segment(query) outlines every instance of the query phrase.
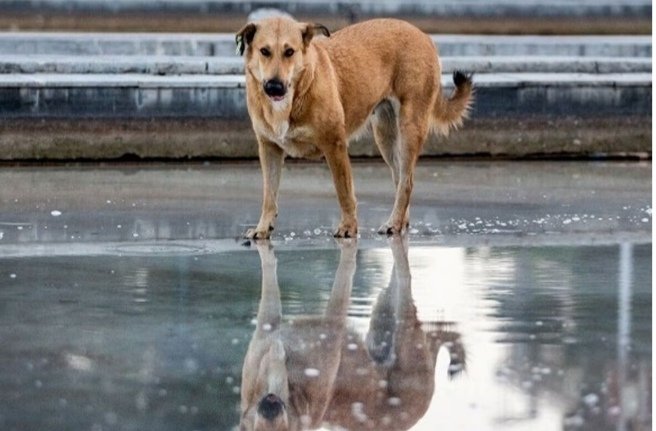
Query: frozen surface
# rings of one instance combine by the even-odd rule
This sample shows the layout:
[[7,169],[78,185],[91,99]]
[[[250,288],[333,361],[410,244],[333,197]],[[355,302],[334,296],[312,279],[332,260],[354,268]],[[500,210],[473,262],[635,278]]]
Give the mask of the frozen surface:
[[[372,232],[387,216],[393,199],[388,172],[382,164],[354,164],[362,236],[351,255],[329,236],[339,217],[329,172],[323,164],[288,164],[283,177],[279,219],[272,250],[243,245],[237,237],[259,217],[260,176],[257,164],[9,168],[0,169],[0,403],[1,430],[230,430],[238,425],[243,360],[256,325],[263,275],[277,259],[278,293],[284,321],[325,312],[335,278],[344,279],[343,262],[353,265],[354,274],[346,311],[347,331],[336,390],[367,376],[375,357],[379,368],[389,370],[403,354],[389,354],[381,340],[400,346],[371,328],[382,325],[401,335],[396,340],[421,339],[410,346],[430,359],[427,363],[404,362],[409,372],[375,385],[371,396],[353,401],[342,416],[335,404],[326,412],[325,430],[349,420],[365,428],[386,415],[417,430],[615,430],[651,427],[651,165],[647,163],[422,162],[416,175],[407,257],[403,244],[378,237]],[[396,320],[383,312],[389,298],[406,298],[417,307]],[[408,396],[390,389],[406,382],[416,399],[427,400],[425,409],[408,408]],[[310,380],[326,375],[320,362],[301,366],[299,374]],[[376,417],[370,401],[383,396],[387,411]],[[279,331],[275,323],[259,322],[265,332]],[[318,333],[318,340],[334,340],[336,332]],[[298,324],[286,334],[300,334]]]

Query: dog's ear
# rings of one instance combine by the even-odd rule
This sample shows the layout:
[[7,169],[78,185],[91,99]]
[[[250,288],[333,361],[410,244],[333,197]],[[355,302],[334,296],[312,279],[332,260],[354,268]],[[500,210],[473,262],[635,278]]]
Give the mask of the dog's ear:
[[247,44],[250,45],[257,29],[256,25],[252,23],[248,23],[237,33],[235,37],[235,41],[237,46],[237,55],[243,55]]
[[330,32],[327,27],[323,25],[315,23],[306,23],[308,24],[303,24],[302,29],[302,36],[304,45],[307,47],[311,41],[315,34],[320,33],[326,36],[326,37],[330,37]]

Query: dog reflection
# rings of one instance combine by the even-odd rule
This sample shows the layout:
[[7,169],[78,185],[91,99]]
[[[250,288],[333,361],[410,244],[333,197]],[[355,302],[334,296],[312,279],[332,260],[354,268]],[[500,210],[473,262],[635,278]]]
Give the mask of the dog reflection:
[[411,281],[407,253],[407,243],[402,237],[391,237],[390,243],[395,261],[389,286],[381,292],[374,307],[366,340],[347,328],[347,315],[356,263],[357,245],[354,239],[339,242],[341,254],[328,304],[323,315],[297,318],[289,324],[282,324],[280,293],[276,273],[276,259],[269,243],[256,243],[262,266],[262,291],[257,318],[257,326],[247,351],[242,372],[241,414],[240,430],[306,430],[322,427],[352,430],[407,430],[425,414],[433,394],[436,358],[440,345],[448,346],[451,357],[450,371],[462,369],[465,355],[457,333],[439,326],[427,333],[422,329],[411,294]]

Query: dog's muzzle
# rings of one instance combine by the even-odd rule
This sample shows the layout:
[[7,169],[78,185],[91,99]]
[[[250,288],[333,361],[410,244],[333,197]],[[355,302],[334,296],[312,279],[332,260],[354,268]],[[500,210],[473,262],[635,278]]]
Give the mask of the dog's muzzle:
[[284,404],[280,398],[274,394],[268,394],[260,401],[258,405],[257,412],[263,417],[268,420],[273,420],[283,412]]
[[279,100],[283,98],[286,93],[286,89],[284,83],[277,79],[272,79],[264,82],[264,92],[270,97],[275,100]]

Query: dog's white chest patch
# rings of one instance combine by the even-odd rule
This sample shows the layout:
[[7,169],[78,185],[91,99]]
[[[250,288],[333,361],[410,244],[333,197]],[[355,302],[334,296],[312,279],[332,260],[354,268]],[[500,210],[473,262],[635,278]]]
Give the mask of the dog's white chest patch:
[[311,142],[311,129],[305,126],[290,128],[289,121],[282,121],[270,130],[260,130],[261,134],[282,148],[288,154],[293,157],[303,157],[312,155],[316,152],[316,148]]
[[289,122],[287,121],[282,121],[278,126],[275,132],[277,138],[276,143],[284,147],[287,137],[288,131],[289,133]]

